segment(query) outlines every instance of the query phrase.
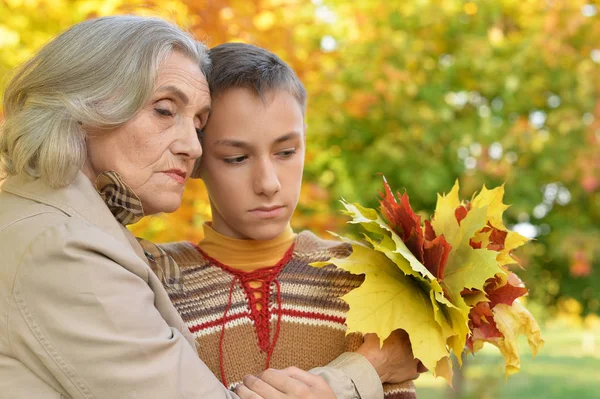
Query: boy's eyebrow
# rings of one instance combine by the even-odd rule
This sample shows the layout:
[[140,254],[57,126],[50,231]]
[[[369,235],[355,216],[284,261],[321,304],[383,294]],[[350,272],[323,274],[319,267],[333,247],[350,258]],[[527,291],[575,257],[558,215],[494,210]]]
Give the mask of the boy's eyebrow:
[[275,140],[275,143],[278,144],[297,137],[301,136],[301,133],[300,133],[296,131],[292,131],[282,136]]
[[223,139],[225,140],[218,140],[213,144],[216,145],[228,146],[240,148],[245,148],[249,147],[249,143],[239,140]]
[[[247,148],[251,147],[251,144],[242,140],[225,139],[221,140],[217,140],[214,144],[215,145],[229,146],[239,148]],[[274,143],[278,144],[300,136],[302,134],[296,131],[291,132],[286,134],[276,139]]]

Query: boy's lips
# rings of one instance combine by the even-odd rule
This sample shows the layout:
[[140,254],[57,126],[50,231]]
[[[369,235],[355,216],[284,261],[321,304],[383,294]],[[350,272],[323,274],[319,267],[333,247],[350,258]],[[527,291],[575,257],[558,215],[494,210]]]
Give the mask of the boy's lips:
[[285,207],[286,206],[278,205],[277,206],[261,207],[255,208],[249,211],[252,214],[262,219],[270,219],[278,217],[282,215]]

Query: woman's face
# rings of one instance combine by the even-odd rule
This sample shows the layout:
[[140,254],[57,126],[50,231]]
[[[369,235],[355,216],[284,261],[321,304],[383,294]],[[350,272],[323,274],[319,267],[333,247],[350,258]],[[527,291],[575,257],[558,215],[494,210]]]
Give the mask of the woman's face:
[[197,131],[204,127],[209,113],[211,101],[207,82],[197,63],[175,50],[160,66],[155,87],[150,99],[137,113],[133,118],[123,125],[109,130],[87,130],[87,160],[82,170],[93,182],[100,173],[110,170],[116,171],[133,190],[141,200],[146,214],[175,211],[180,205],[184,189],[184,185],[192,171],[195,159],[201,156],[202,150]]

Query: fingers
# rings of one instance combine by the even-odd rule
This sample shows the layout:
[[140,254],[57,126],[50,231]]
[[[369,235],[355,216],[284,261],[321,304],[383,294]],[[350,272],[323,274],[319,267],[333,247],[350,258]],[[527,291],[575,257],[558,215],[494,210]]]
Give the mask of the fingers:
[[420,373],[427,372],[428,370],[428,369],[420,360],[417,365],[417,372]]
[[263,397],[252,391],[242,384],[241,384],[235,389],[235,393],[241,398],[239,399],[263,399]]
[[377,334],[372,333],[368,333],[363,336],[363,342],[369,344],[374,344],[379,345],[379,338],[377,335]]
[[389,344],[393,344],[397,345],[399,344],[406,348],[411,350],[412,353],[412,349],[409,336],[407,332],[403,330],[394,330],[390,335],[384,342],[384,346],[387,342]]
[[303,383],[310,387],[313,387],[327,385],[327,383],[324,378],[310,373],[293,366],[292,366],[285,369],[281,370],[281,372],[294,379],[298,380]]
[[[267,372],[263,372],[260,378],[253,375],[248,375],[243,378],[243,385],[250,391],[257,394],[258,398],[277,398],[282,396],[282,392],[277,389],[270,383],[266,382],[263,378],[263,375]],[[272,381],[276,381],[276,384],[280,385],[284,385],[285,383],[278,380],[277,376],[270,376]],[[253,399],[257,399],[257,398],[251,397]]]
[[[302,374],[304,373],[309,374],[299,369],[291,367],[287,371],[270,369],[265,370],[259,377],[262,381],[278,391],[287,395],[291,395],[293,397],[303,397],[308,394],[311,378]],[[294,375],[299,378],[291,376]],[[310,382],[304,382],[305,380]]]

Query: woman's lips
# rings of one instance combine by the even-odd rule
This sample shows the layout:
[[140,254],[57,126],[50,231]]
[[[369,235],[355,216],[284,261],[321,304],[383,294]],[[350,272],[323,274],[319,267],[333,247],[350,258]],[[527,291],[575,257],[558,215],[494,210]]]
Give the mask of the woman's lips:
[[285,206],[275,206],[273,207],[266,207],[256,208],[250,211],[251,214],[261,219],[271,219],[279,217],[283,215]]
[[184,184],[186,180],[187,173],[185,171],[179,170],[169,170],[162,173],[166,174],[169,177],[176,181],[176,182],[180,184]]

